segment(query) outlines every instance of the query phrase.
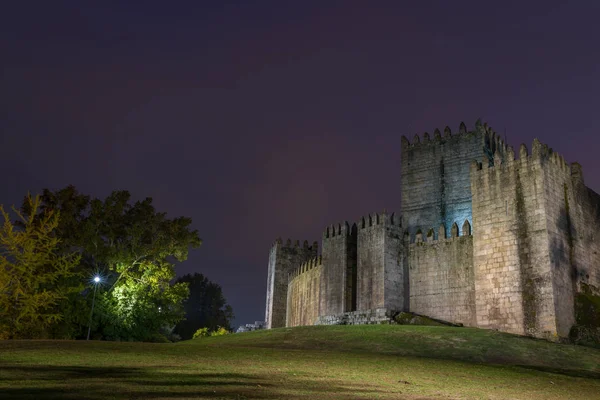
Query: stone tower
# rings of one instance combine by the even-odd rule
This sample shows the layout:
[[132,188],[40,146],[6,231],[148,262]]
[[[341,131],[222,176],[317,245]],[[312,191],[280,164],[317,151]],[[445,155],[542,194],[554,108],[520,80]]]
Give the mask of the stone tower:
[[357,228],[355,224],[351,226],[346,222],[328,226],[323,234],[322,243],[322,252],[323,272],[321,283],[320,306],[320,315],[327,315],[336,314],[356,310],[356,278]]
[[366,310],[384,308],[401,311],[407,307],[406,290],[405,286],[406,266],[402,242],[403,236],[399,220],[393,213],[390,217],[385,212],[380,214],[375,213],[362,218],[359,222],[358,233],[358,274],[357,285],[358,299],[357,310]]
[[485,156],[486,162],[497,149],[502,156],[505,151],[505,146],[494,133],[492,142],[485,131],[492,130],[478,120],[473,131],[468,131],[464,123],[460,123],[459,134],[452,135],[449,127],[445,128],[443,136],[437,128],[432,138],[426,132],[421,139],[416,134],[411,144],[406,137],[402,136],[401,154],[402,166],[401,173],[403,226],[413,238],[418,230],[426,232],[433,227],[444,225],[446,232],[450,232],[451,226],[454,222],[468,220],[472,226],[472,211],[469,170],[471,161],[476,160],[480,162]]
[[267,329],[286,326],[286,318],[287,296],[289,274],[300,265],[317,255],[317,243],[315,242],[312,247],[308,247],[308,242],[304,241],[302,248],[297,240],[294,246],[289,238],[284,245],[279,238],[272,246],[269,255],[265,320],[265,325]]
[[555,340],[568,337],[574,327],[586,326],[575,310],[577,302],[583,296],[600,295],[600,195],[585,186],[581,165],[567,164],[563,157],[536,139],[529,154],[526,145],[521,145],[518,157],[488,125],[477,121],[472,132],[461,122],[458,134],[452,135],[449,128],[409,140],[402,136],[402,216],[372,213],[353,224],[347,222],[329,226],[322,236],[322,254],[317,259],[316,243],[313,247],[276,243],[270,252],[266,315],[267,327],[325,324],[355,324],[388,322],[398,311],[407,311],[454,323]]

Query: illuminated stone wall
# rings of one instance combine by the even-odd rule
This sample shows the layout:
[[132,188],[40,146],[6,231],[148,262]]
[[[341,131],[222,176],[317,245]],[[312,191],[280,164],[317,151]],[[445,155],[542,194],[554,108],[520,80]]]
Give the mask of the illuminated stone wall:
[[347,222],[328,226],[323,234],[322,245],[323,276],[321,283],[320,306],[320,315],[336,314],[354,310],[356,306],[356,273],[357,229],[355,224],[351,226]]
[[322,281],[323,267],[321,257],[317,257],[304,263],[296,270],[291,274],[289,284],[287,295],[287,319],[286,326],[290,327],[294,326],[313,325],[316,321],[319,315],[320,293]]
[[475,294],[473,264],[473,238],[470,234],[470,228],[467,220],[462,230],[463,236],[458,237],[458,224],[454,225],[447,239],[443,224],[438,231],[437,240],[432,234],[424,235],[420,233],[415,236],[414,241],[408,246],[409,284],[409,303],[411,312],[454,323],[461,323],[467,326],[476,326],[477,322],[475,316]]
[[530,155],[525,145],[520,146],[519,159],[491,128],[478,122],[470,133],[462,123],[457,135],[435,131],[432,139],[426,134],[410,143],[402,138],[402,193],[403,215],[372,214],[362,218],[355,224],[343,223],[327,227],[322,240],[322,257],[317,259],[317,243],[313,247],[276,243],[270,252],[266,315],[267,327],[310,325],[317,323],[377,323],[399,311],[409,311],[449,322],[556,340],[567,337],[576,320],[575,307],[582,292],[600,294],[600,195],[585,186],[581,165],[568,165],[560,155],[535,139]]
[[506,157],[494,156],[494,166],[472,164],[473,217],[476,233],[474,237],[474,257],[476,300],[478,326],[551,339],[567,337],[574,320],[573,301],[574,283],[571,260],[573,256],[570,241],[572,234],[572,218],[567,210],[568,198],[572,196],[571,171],[564,159],[535,139],[530,156],[525,145],[520,147],[520,157],[516,161],[511,148]]
[[402,244],[403,236],[399,219],[394,214],[388,215],[384,213],[379,214],[375,213],[362,218],[358,224],[358,253],[357,268],[358,272],[357,287],[357,310],[370,310],[384,308],[391,310],[404,311],[407,306],[405,300],[405,288],[406,266]]
[[265,326],[267,329],[280,327],[284,327],[286,323],[287,301],[287,297],[289,274],[302,263],[316,256],[317,252],[316,242],[312,247],[308,247],[308,242],[305,241],[302,247],[297,240],[294,246],[289,238],[284,245],[279,238],[272,246],[269,255],[266,304],[265,317]]
[[412,142],[403,136],[401,150],[402,169],[401,170],[403,226],[413,237],[418,230],[425,232],[432,227],[438,227],[443,224],[448,233],[453,222],[467,220],[472,224],[472,214],[469,167],[472,160],[481,161],[486,153],[494,153],[497,149],[502,155],[507,148],[503,142],[487,125],[483,125],[478,121],[473,131],[468,131],[462,122],[458,134],[452,135],[450,129],[446,127],[443,134],[436,129],[432,138],[427,132],[420,137],[416,134]]

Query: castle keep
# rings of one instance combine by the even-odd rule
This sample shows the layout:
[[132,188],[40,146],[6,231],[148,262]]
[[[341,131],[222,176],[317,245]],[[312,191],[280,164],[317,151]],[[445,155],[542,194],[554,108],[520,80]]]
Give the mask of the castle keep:
[[352,223],[345,222],[327,226],[322,235],[320,253],[317,241],[312,244],[277,240],[270,249],[265,322],[267,328],[320,324],[353,323],[382,320],[399,311],[407,311],[455,323],[556,340],[567,336],[575,321],[575,296],[584,289],[597,291],[600,286],[600,196],[585,185],[581,166],[577,163],[567,164],[564,158],[536,139],[529,150],[522,144],[517,156],[489,126],[478,121],[471,132],[461,123],[458,134],[452,134],[449,128],[409,140],[403,136],[401,152],[402,216],[386,212],[369,214]]

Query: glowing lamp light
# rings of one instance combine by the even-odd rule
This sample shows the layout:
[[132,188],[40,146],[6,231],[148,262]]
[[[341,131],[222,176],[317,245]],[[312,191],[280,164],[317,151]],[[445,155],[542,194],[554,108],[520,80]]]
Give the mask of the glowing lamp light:
[[94,285],[94,291],[91,310],[90,313],[89,321],[88,326],[88,331],[86,340],[90,340],[91,326],[92,318],[94,309],[96,293],[98,286],[98,282],[99,284],[101,280],[100,276],[96,275],[93,279]]

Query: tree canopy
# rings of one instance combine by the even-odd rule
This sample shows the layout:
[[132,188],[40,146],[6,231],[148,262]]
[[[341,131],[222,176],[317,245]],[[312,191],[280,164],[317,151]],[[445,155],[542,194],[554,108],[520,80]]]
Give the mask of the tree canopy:
[[185,315],[185,319],[178,323],[175,328],[175,332],[180,335],[183,339],[191,339],[196,331],[200,328],[207,328],[207,331],[217,331],[219,327],[229,330],[231,322],[234,316],[231,306],[227,304],[220,285],[212,282],[202,274],[196,273],[192,275],[188,274],[178,278],[177,282],[189,284],[190,297],[184,302]]
[[[39,214],[60,213],[53,231],[54,237],[59,241],[55,249],[61,255],[76,254],[81,258],[76,271],[90,278],[98,273],[102,278],[92,325],[93,337],[117,340],[153,340],[164,328],[174,326],[184,315],[183,302],[188,296],[187,282],[170,283],[175,277],[174,263],[186,260],[189,249],[198,247],[201,243],[197,230],[191,229],[191,219],[183,217],[169,219],[165,213],[157,212],[150,198],[132,203],[130,193],[126,191],[115,191],[103,200],[80,194],[72,185],[57,191],[44,190],[35,209]],[[80,335],[84,332],[81,316],[76,313],[76,318],[69,322]],[[89,310],[91,290],[86,290],[84,296],[74,296],[73,302],[84,300]],[[22,206],[22,213],[35,212],[31,204],[25,200]]]
[[57,253],[61,241],[55,233],[59,220],[59,213],[49,209],[39,213],[40,196],[33,198],[28,195],[24,202],[26,212],[20,212],[12,207],[18,218],[18,225],[12,223],[8,214],[0,204],[0,212],[4,220],[0,232],[0,339],[51,337],[52,328],[64,321],[67,310],[59,305],[79,288],[68,284],[68,279],[79,276],[76,270],[80,258],[76,253]]

